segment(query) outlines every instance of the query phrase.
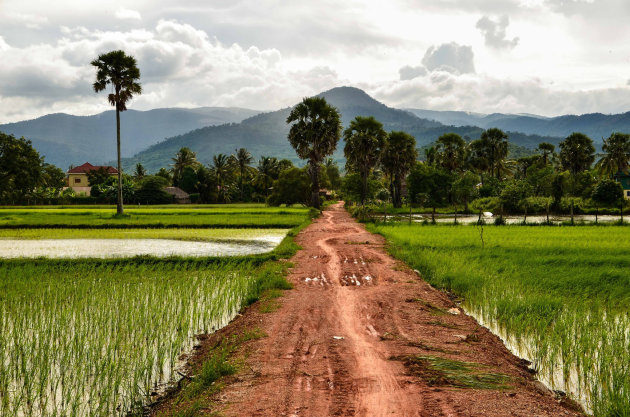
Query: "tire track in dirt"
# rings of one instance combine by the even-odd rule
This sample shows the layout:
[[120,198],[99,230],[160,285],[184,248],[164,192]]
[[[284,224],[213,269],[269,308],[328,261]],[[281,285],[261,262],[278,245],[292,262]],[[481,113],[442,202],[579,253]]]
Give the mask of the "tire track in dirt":
[[[248,342],[241,353],[249,370],[228,381],[223,391],[215,399],[217,408],[225,416],[370,416],[577,416],[581,414],[561,406],[551,392],[540,387],[523,366],[520,360],[509,353],[500,340],[465,314],[450,314],[445,311],[458,308],[445,294],[434,289],[403,264],[386,254],[382,237],[370,234],[345,211],[341,203],[331,207],[295,238],[303,248],[291,260],[294,265],[288,277],[295,287],[282,298],[279,310],[270,314],[263,314],[252,308],[224,330],[228,333],[255,326],[264,330],[268,337]],[[501,373],[510,379],[509,387],[493,389],[464,389],[438,383],[412,371],[403,361],[391,359],[419,356],[478,363],[485,371]]]

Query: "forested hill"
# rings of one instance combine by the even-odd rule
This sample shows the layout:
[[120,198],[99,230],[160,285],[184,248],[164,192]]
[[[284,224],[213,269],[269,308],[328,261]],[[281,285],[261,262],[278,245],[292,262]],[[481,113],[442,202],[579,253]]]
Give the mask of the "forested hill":
[[526,134],[545,135],[564,138],[574,132],[581,132],[591,137],[595,143],[602,144],[602,138],[607,138],[613,132],[630,133],[630,112],[612,115],[597,113],[578,115],[568,115],[550,118],[533,115],[520,115],[496,113],[487,115],[478,113],[447,111],[436,111],[416,109],[408,109],[408,111],[420,117],[455,126],[462,126],[471,125],[483,128],[497,127],[506,131],[521,132]]
[[[263,155],[289,159],[295,162],[299,162],[287,139],[289,128],[286,121],[291,109],[286,108],[273,112],[258,114],[237,124],[205,127],[185,134],[169,138],[125,160],[124,164],[129,170],[140,161],[151,173],[169,165],[173,156],[181,147],[186,146],[196,152],[199,161],[206,164],[211,162],[213,155],[220,153],[232,154],[236,148],[245,147],[257,158]],[[478,138],[484,129],[473,126],[456,127],[444,125],[438,122],[420,118],[407,111],[391,108],[377,101],[360,89],[349,87],[339,87],[319,94],[340,111],[344,126],[348,125],[350,120],[357,116],[373,116],[382,123],[387,131],[402,130],[415,136],[419,147],[434,142],[442,133],[455,132],[470,140]],[[541,141],[557,143],[562,139],[539,136],[529,136],[517,133],[510,133],[510,139],[517,145],[533,148]],[[339,143],[333,158],[343,163],[343,143]]]
[[[99,164],[115,159],[116,151],[115,114],[113,110],[90,116],[76,116],[60,113],[47,115],[36,119],[0,125],[0,131],[19,137],[23,136],[31,140],[40,154],[46,156],[46,161],[65,169],[71,164],[78,165],[88,161],[94,164]],[[238,108],[205,107],[192,109],[176,108],[167,108],[144,111],[129,110],[123,113],[121,127],[123,156],[129,157],[166,138],[206,126],[237,122],[258,113],[258,111]]]

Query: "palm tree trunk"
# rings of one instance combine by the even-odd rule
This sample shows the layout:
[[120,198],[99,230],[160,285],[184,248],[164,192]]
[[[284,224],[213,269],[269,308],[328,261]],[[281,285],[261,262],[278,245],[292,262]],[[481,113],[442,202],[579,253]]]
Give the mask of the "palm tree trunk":
[[241,197],[241,202],[245,201],[244,200],[243,180],[244,171],[244,167],[242,166],[241,165],[240,170],[239,185]]
[[402,200],[401,196],[402,192],[402,186],[400,178],[399,174],[398,176],[397,174],[394,180],[394,192],[395,196],[394,203],[394,207],[399,208],[403,207],[402,206]]
[[314,161],[310,161],[310,167],[312,183],[312,206],[318,209],[320,208],[319,187],[318,165]]
[[117,158],[118,180],[118,191],[117,214],[121,216],[124,212],[123,206],[122,183],[121,153],[120,128],[120,112],[117,104],[116,109],[116,120],[117,142]]
[[548,225],[550,221],[549,219],[550,211],[550,206],[548,202],[546,205],[546,221]]
[[598,224],[598,206],[596,206],[596,213],[595,220],[595,224]]
[[361,173],[362,177],[362,181],[361,200],[361,204],[365,206],[365,201],[367,197],[368,177],[368,170],[363,170],[365,171]]

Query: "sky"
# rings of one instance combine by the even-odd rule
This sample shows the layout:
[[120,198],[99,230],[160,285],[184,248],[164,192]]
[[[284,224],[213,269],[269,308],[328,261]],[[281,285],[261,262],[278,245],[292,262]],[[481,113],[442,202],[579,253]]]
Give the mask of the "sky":
[[630,111],[630,1],[626,0],[274,0],[113,0],[105,1],[83,0],[0,0],[0,124],[28,119],[55,112],[89,115],[110,109],[105,93],[95,94],[91,88],[96,73],[90,62],[100,54],[119,49],[137,58],[144,92],[127,106],[138,110],[165,107],[231,106],[271,111],[296,104],[302,98],[342,85],[356,86],[391,107],[480,112],[528,113],[549,116],[598,112],[609,114]]

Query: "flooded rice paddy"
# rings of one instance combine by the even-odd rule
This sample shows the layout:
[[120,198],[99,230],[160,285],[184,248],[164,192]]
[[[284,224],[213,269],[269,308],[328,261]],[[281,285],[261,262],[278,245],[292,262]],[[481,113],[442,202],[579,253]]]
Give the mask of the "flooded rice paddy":
[[[43,231],[17,231],[13,233],[3,233],[0,237],[0,258],[121,258],[145,255],[159,257],[176,256],[189,257],[254,255],[272,251],[284,238],[289,230],[281,229],[265,229],[267,230],[195,231],[180,230],[176,232],[148,231],[130,231],[122,232],[100,231],[96,234],[92,231]],[[98,238],[99,235],[106,235],[102,238]]]

